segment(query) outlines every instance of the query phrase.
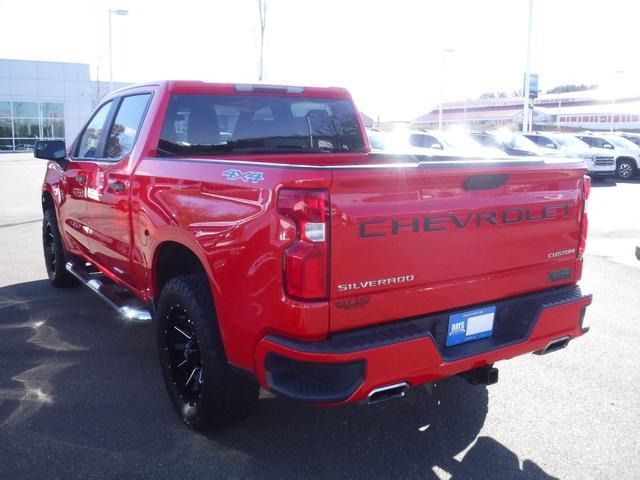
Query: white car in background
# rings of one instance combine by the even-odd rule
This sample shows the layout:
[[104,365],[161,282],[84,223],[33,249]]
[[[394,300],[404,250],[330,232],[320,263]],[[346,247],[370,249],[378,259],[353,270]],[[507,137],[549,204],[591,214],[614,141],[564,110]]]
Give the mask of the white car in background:
[[408,139],[408,135],[406,130],[394,131],[385,131],[374,129],[367,129],[366,132],[368,138],[372,153],[383,153],[397,155],[403,155],[412,154]]
[[534,142],[521,134],[501,129],[491,131],[475,131],[469,132],[469,136],[483,145],[483,146],[496,148],[511,156],[547,156],[560,157],[563,155],[554,149],[545,149],[539,146]]
[[465,131],[450,130],[442,132],[438,131],[416,131],[408,131],[408,142],[411,153],[418,155],[436,155],[473,157],[486,158],[504,158],[509,156],[504,152],[496,148],[490,147],[485,147],[479,142],[470,137]]
[[366,129],[366,132],[372,152],[377,153],[383,152],[387,152],[391,149],[391,145],[392,141],[391,134],[387,132],[375,129]]
[[640,147],[629,140],[619,136],[614,135],[598,134],[588,133],[590,134],[577,134],[576,137],[584,142],[592,148],[601,148],[611,150],[615,157],[616,177],[623,179],[628,179],[632,178],[638,173],[640,166]]
[[589,147],[586,143],[572,135],[566,134],[547,132],[531,132],[523,135],[532,140],[542,148],[555,150],[568,157],[582,158],[586,164],[588,173],[593,179],[600,179],[606,177],[614,176],[616,169],[614,156],[611,149]]
[[367,134],[372,152],[404,155],[457,156],[488,158],[502,158],[508,156],[502,151],[495,148],[488,148],[471,138],[463,131],[450,131],[442,132],[415,130],[400,130],[389,132],[380,131],[375,129],[367,129]]
[[614,132],[613,135],[616,135],[630,141],[639,147],[640,147],[640,134],[636,133],[624,132]]

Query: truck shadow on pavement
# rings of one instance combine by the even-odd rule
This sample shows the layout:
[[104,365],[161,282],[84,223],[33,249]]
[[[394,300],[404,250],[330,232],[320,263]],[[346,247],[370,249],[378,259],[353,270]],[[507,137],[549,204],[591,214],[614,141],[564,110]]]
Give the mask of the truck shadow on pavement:
[[337,408],[316,408],[292,402],[263,393],[255,414],[236,425],[214,433],[200,434],[187,430],[173,411],[162,383],[151,325],[132,325],[118,319],[111,309],[83,288],[53,289],[45,280],[0,287],[0,476],[59,478],[113,477],[134,478],[190,478],[206,476],[210,478],[432,478],[551,479],[536,463],[525,459],[521,464],[516,454],[490,436],[479,436],[487,415],[489,388],[469,385],[458,377],[411,390],[406,398],[369,406],[356,404]]

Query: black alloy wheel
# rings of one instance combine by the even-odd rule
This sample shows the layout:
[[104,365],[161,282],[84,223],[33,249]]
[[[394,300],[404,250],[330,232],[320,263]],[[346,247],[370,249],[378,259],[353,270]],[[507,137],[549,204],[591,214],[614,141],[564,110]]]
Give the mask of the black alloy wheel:
[[55,212],[51,209],[46,209],[43,214],[42,235],[43,249],[45,265],[48,277],[52,285],[59,287],[70,286],[79,283],[72,274],[66,270],[67,257],[58,228]]
[[166,342],[165,349],[168,353],[168,366],[173,383],[179,395],[187,404],[194,405],[201,396],[201,386],[204,382],[203,370],[198,342],[193,323],[185,308],[179,304],[171,307],[167,313],[165,333]]
[[48,271],[55,271],[56,267],[56,245],[52,228],[50,224],[45,224],[45,230],[43,236],[44,251],[45,259],[46,266]]

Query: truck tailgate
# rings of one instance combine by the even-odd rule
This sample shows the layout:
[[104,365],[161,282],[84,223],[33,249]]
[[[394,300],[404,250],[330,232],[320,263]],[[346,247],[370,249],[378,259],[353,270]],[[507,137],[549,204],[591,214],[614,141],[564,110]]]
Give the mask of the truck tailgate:
[[574,282],[580,274],[581,262],[576,256],[579,235],[584,167],[581,163],[551,164],[535,162],[453,164],[334,169],[331,188],[330,331],[339,331],[481,303]]

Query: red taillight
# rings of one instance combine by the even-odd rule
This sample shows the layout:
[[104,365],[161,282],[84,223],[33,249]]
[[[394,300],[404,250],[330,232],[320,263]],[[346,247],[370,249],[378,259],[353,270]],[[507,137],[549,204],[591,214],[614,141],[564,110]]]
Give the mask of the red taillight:
[[587,209],[588,199],[590,194],[591,184],[591,178],[585,175],[583,185],[583,199],[582,212],[580,224],[580,235],[577,255],[581,257],[585,251],[587,234],[588,230],[588,218]]
[[319,300],[327,298],[327,287],[328,255],[327,246],[329,229],[328,216],[328,192],[324,190],[284,189],[279,192],[277,206],[280,213],[294,222],[296,226],[296,241],[284,251],[284,283],[285,291],[289,296],[306,300]]

